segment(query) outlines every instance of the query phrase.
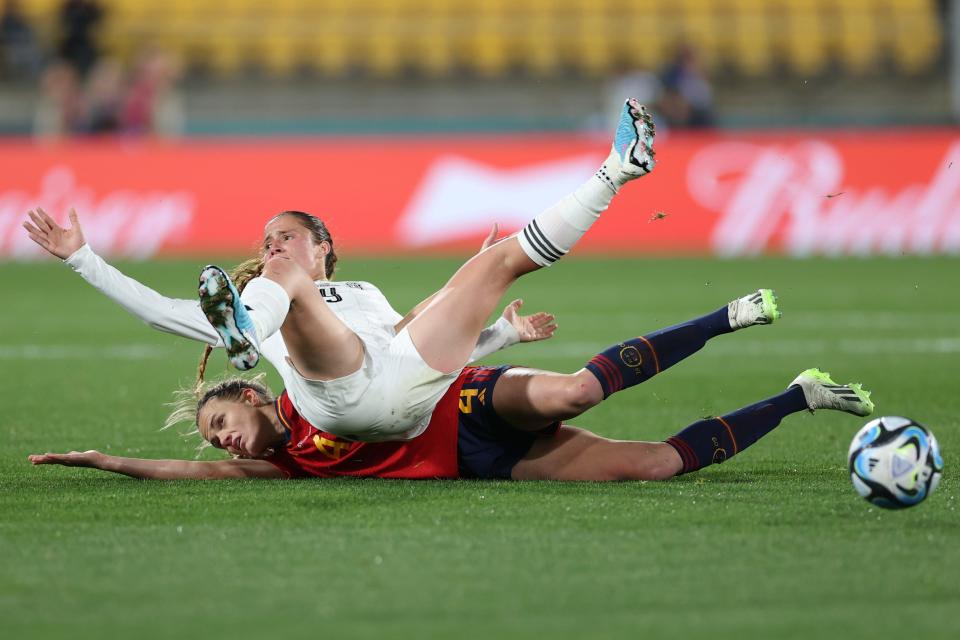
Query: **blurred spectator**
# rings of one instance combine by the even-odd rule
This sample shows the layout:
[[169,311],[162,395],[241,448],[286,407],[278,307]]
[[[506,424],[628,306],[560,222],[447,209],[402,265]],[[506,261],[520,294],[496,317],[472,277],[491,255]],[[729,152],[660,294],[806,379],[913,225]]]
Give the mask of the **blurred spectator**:
[[57,60],[48,66],[42,77],[42,95],[34,115],[34,132],[36,136],[44,138],[53,138],[65,136],[76,131],[82,118],[82,96],[80,80],[74,67],[63,60]]
[[121,119],[124,132],[168,136],[174,136],[182,133],[184,116],[181,96],[176,90],[176,83],[180,76],[180,66],[174,57],[158,49],[151,49],[144,54],[138,63],[126,97]]
[[58,52],[59,56],[72,64],[83,77],[92,69],[100,53],[95,38],[95,32],[103,17],[103,11],[95,0],[65,0],[61,6],[60,15],[61,39]]
[[656,103],[662,92],[662,88],[659,78],[652,72],[640,70],[625,69],[609,79],[605,92],[607,97],[604,112],[605,116],[600,128],[605,131],[618,122],[625,98],[636,97],[642,104],[651,106]]
[[19,0],[8,0],[0,17],[0,70],[14,76],[34,78],[39,74],[42,62],[42,53],[38,44],[33,30],[21,11]]
[[113,58],[102,58],[93,66],[84,84],[75,68],[64,60],[58,60],[49,66],[43,77],[43,96],[36,112],[34,124],[35,134],[40,137],[59,137],[69,135],[96,135],[115,134],[175,136],[182,131],[184,118],[181,97],[174,86],[179,76],[179,67],[170,56],[160,50],[152,50],[142,56],[132,76],[128,78],[121,64]]
[[124,76],[123,69],[119,62],[110,58],[104,58],[99,60],[91,70],[85,86],[82,117],[79,123],[79,133],[96,134],[115,133],[121,129],[121,112],[125,98]]
[[695,50],[689,47],[682,47],[669,65],[665,68],[660,77],[663,89],[658,105],[658,111],[668,126],[676,128],[697,128],[710,127],[714,125],[712,89],[702,70]]

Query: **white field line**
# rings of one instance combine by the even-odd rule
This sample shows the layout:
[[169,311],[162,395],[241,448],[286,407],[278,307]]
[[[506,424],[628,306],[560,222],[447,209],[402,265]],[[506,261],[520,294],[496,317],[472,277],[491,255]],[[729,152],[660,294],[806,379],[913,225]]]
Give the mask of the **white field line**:
[[25,344],[21,345],[0,345],[0,360],[93,360],[100,359],[123,360],[160,359],[168,358],[172,353],[170,349],[153,345],[141,344],[116,345],[103,347],[92,345],[46,345]]
[[[960,313],[946,312],[838,312],[834,311],[814,312],[810,311],[792,312],[787,308],[781,321],[782,326],[801,329],[862,329],[866,330],[887,329],[960,328]],[[636,326],[643,331],[653,331],[652,323],[662,326],[682,322],[685,318],[672,314],[643,311],[631,313],[621,311],[612,313],[580,312],[567,312],[558,316],[558,323],[563,324],[565,320],[592,326]]]
[[[806,339],[752,340],[745,337],[733,335],[718,338],[709,342],[697,357],[741,355],[784,355],[838,353],[846,354],[913,355],[960,353],[960,337],[869,339]],[[105,359],[128,360],[169,358],[174,352],[170,349],[154,345],[134,344],[101,347],[92,345],[47,345],[26,344],[22,345],[0,345],[0,360],[50,360]],[[498,360],[511,359],[509,353],[518,351],[546,359],[580,357],[587,359],[612,345],[604,342],[565,342],[558,338],[551,341],[513,347],[492,358]]]
[[[919,355],[960,353],[960,337],[933,338],[871,339],[794,339],[774,341],[748,340],[731,336],[710,341],[696,357],[743,355],[752,356],[775,355],[779,356],[798,355],[836,354]],[[576,357],[587,359],[612,345],[596,342],[557,342],[553,344],[547,342],[525,346],[513,347],[542,359],[565,359]],[[511,349],[498,354],[508,359]]]
[[859,329],[863,330],[882,329],[906,329],[921,330],[925,328],[953,328],[960,329],[960,313],[942,312],[874,312],[799,312],[791,314],[788,310],[781,322],[786,326],[808,329]]

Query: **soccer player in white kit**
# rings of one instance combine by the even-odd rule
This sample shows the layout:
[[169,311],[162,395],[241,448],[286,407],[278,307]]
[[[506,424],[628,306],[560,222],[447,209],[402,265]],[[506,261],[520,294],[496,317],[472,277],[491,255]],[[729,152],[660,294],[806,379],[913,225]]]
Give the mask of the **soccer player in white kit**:
[[[635,99],[625,102],[610,154],[596,174],[570,195],[534,218],[522,231],[483,250],[458,270],[443,288],[400,321],[376,288],[366,283],[316,282],[326,278],[325,264],[333,243],[321,241],[294,215],[280,214],[265,226],[262,273],[248,282],[240,295],[220,269],[207,267],[201,275],[201,306],[235,365],[244,370],[253,366],[262,354],[278,368],[294,406],[308,421],[335,435],[367,442],[413,439],[427,428],[435,405],[471,358],[488,317],[512,282],[522,275],[554,263],[574,246],[626,182],[647,174],[653,169],[653,120]],[[149,321],[155,327],[211,342],[209,330],[196,323],[198,309],[184,301],[154,300],[169,313],[165,323]],[[25,224],[33,239],[45,247],[44,220],[32,216],[35,225]]]
[[[75,212],[70,212],[71,228],[61,227],[41,209],[29,214],[33,221],[31,234],[46,249],[61,259],[88,282],[133,315],[153,328],[207,344],[198,375],[197,386],[202,385],[207,361],[213,347],[223,346],[222,340],[205,316],[198,301],[170,298],[125,275],[98,256],[84,240],[80,222]],[[329,248],[324,264],[317,272],[316,290],[335,314],[356,333],[365,344],[378,345],[388,341],[403,318],[390,304],[378,288],[369,282],[332,281],[337,256],[332,250],[332,239],[321,220],[302,212],[284,212],[273,219],[293,226],[302,220],[309,227],[314,245]],[[542,312],[526,316],[519,315],[521,300],[514,300],[505,309],[501,318],[481,333],[470,360],[477,360],[515,343],[540,340],[550,337],[556,328],[553,316]],[[262,354],[274,366],[286,385],[293,383],[294,374],[287,360],[287,348],[279,332],[261,343]],[[263,267],[262,259],[241,264],[235,271],[241,280],[250,276],[249,263],[260,262],[257,272]],[[306,241],[306,236],[301,233],[300,242]],[[290,243],[290,238],[279,241]]]

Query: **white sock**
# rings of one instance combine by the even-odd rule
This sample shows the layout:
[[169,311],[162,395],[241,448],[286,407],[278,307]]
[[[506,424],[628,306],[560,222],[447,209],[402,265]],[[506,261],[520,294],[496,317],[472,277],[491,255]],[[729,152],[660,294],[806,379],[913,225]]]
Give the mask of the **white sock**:
[[241,301],[246,307],[257,332],[258,345],[279,330],[284,321],[290,306],[290,298],[282,286],[276,282],[264,277],[257,277],[250,280],[244,288],[240,296]]
[[619,158],[614,152],[593,176],[571,194],[535,217],[517,236],[523,250],[531,260],[544,267],[550,266],[568,252],[607,208],[624,181],[619,180]]

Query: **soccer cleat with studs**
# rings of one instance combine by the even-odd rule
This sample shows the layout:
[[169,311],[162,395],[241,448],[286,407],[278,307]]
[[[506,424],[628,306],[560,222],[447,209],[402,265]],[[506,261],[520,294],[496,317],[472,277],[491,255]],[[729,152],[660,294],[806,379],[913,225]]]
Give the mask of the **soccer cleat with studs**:
[[863,417],[870,415],[874,409],[874,403],[870,400],[871,393],[863,389],[860,383],[851,383],[843,385],[837,384],[831,379],[830,374],[815,368],[811,368],[799,374],[788,387],[800,386],[803,391],[808,407],[812,413],[815,409],[828,409],[842,411]]
[[227,351],[229,360],[234,367],[240,370],[250,370],[259,363],[259,352],[254,325],[247,310],[240,300],[240,295],[227,274],[221,268],[209,264],[200,274],[199,283],[199,295],[201,307],[209,322],[220,336]]
[[731,328],[735,330],[755,325],[770,324],[779,319],[782,315],[778,308],[778,300],[772,289],[760,289],[755,292],[732,301],[728,305],[728,318]]
[[652,118],[645,108],[634,97],[625,101],[614,137],[612,148],[610,154],[597,173],[597,177],[616,193],[622,185],[629,181],[643,176],[651,172],[655,166],[655,152],[653,148],[655,128]]

